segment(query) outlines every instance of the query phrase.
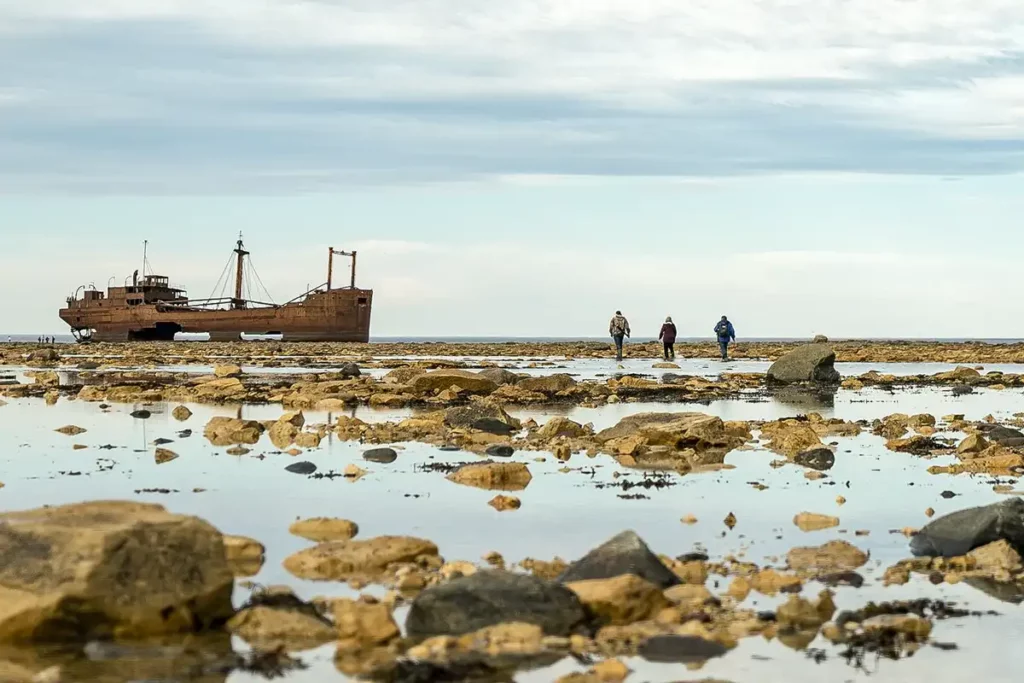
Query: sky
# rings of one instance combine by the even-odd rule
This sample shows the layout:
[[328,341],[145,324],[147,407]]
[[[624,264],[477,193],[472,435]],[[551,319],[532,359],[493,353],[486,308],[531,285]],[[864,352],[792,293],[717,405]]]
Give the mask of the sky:
[[0,333],[65,333],[56,311],[79,285],[122,281],[141,265],[144,239],[153,268],[200,297],[210,295],[240,231],[266,289],[280,303],[325,280],[327,247],[359,250],[359,284],[374,289],[373,336],[601,336],[614,310],[623,309],[637,335],[656,335],[664,316],[672,314],[682,336],[708,336],[719,315],[729,314],[740,337],[1024,337],[1024,299],[1017,297],[1024,230],[1024,3],[1012,0],[505,0],[497,4],[459,0],[32,0],[0,0],[0,288],[5,292]]

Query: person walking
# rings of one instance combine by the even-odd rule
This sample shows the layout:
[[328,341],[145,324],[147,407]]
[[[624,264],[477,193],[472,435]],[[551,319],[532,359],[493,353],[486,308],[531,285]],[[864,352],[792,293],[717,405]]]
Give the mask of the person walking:
[[714,331],[717,337],[721,353],[721,359],[724,361],[728,360],[728,346],[730,341],[735,342],[735,330],[733,325],[724,314],[721,319],[716,325]]
[[610,320],[609,333],[615,342],[616,350],[616,361],[622,361],[623,357],[623,350],[624,338],[628,338],[630,334],[629,324],[626,318],[622,315],[621,311],[616,311],[615,316]]
[[666,361],[675,359],[674,346],[677,334],[676,327],[669,315],[661,328],[659,339],[663,342],[664,350],[664,358]]

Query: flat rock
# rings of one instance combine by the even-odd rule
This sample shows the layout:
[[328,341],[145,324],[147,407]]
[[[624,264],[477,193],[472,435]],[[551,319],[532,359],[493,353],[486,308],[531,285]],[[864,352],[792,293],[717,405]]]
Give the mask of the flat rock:
[[510,445],[506,444],[492,444],[486,448],[485,453],[490,456],[494,457],[509,458],[513,456],[515,452],[514,448]]
[[155,451],[154,457],[156,464],[164,464],[174,460],[180,456],[173,451],[165,448],[157,448]]
[[911,539],[910,548],[915,556],[939,556],[950,557],[964,555],[972,550],[1004,539],[1018,553],[1024,552],[1024,500],[1015,497],[1008,500],[985,506],[964,509],[933,520],[926,525]]
[[702,638],[698,636],[669,634],[650,637],[641,643],[638,649],[639,656],[651,662],[664,663],[698,663],[726,654],[729,650],[720,643]]
[[57,429],[54,431],[70,436],[74,436],[78,435],[87,431],[87,430],[78,426],[74,425],[68,425]]
[[814,448],[798,453],[794,458],[795,463],[814,470],[821,471],[827,471],[833,467],[835,460],[835,455],[830,449],[822,447]]
[[607,579],[596,579],[565,583],[566,587],[573,591],[584,605],[596,624],[601,625],[624,625],[654,617],[658,612],[670,604],[659,587],[633,574],[626,574]]
[[520,379],[517,383],[517,387],[525,391],[535,392],[545,394],[550,396],[569,389],[576,386],[577,382],[572,376],[562,373],[539,377],[525,377]]
[[833,366],[836,358],[834,350],[827,344],[816,343],[802,346],[795,349],[784,355],[774,362],[767,372],[767,377],[770,382],[786,384],[804,382],[837,383],[842,379]]
[[472,429],[503,436],[511,434],[521,428],[520,421],[509,416],[501,406],[487,401],[477,401],[469,405],[451,408],[445,411],[444,418],[444,423],[450,427],[457,428]]
[[836,540],[814,547],[796,547],[791,549],[787,556],[788,565],[791,569],[799,571],[832,572],[857,569],[867,563],[869,555],[846,541]]
[[794,524],[803,531],[813,531],[831,528],[839,525],[840,521],[837,517],[815,513],[803,512],[796,515],[793,520]]
[[514,385],[521,379],[519,375],[503,368],[486,368],[477,374],[492,381],[498,385]]
[[289,530],[291,534],[317,542],[350,540],[358,534],[359,528],[355,522],[345,519],[320,517],[296,521],[290,525]]
[[512,462],[502,463],[490,461],[486,461],[479,463],[473,463],[462,466],[447,476],[449,480],[460,484],[483,489],[494,490],[516,491],[525,489],[532,479],[529,469],[524,463]]
[[446,390],[456,386],[469,393],[476,394],[488,394],[497,389],[497,383],[490,379],[477,373],[464,370],[443,369],[416,375],[409,382],[409,386],[417,393],[423,393]]
[[564,586],[529,575],[497,570],[486,570],[426,589],[413,602],[406,620],[406,628],[410,637],[417,638],[445,635],[460,635],[498,624],[516,622],[539,626],[545,634],[565,637],[587,621],[585,609],[573,592]]
[[560,583],[570,583],[598,579],[607,579],[626,574],[633,574],[663,589],[682,583],[680,579],[658,558],[634,531],[624,531],[591,551],[568,567],[557,579]]
[[397,458],[398,454],[394,449],[385,447],[375,448],[363,452],[363,459],[372,462],[383,464],[389,464],[394,462]]
[[437,557],[438,551],[437,546],[427,540],[404,536],[378,536],[370,539],[326,542],[291,555],[283,561],[285,569],[299,578],[314,580],[346,580],[354,577],[377,576],[393,564],[414,562],[420,557]]

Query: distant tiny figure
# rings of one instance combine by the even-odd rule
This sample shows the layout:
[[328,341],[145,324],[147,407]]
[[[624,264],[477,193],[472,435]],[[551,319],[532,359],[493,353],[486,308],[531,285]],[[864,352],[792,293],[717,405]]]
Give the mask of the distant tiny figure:
[[37,342],[41,344],[43,341],[42,337],[40,336],[41,337],[37,337]]
[[616,311],[615,316],[610,320],[609,333],[615,342],[616,348],[616,360],[620,362],[623,358],[623,348],[624,338],[628,338],[630,334],[629,324],[626,318],[622,315],[621,311]]
[[669,315],[661,328],[659,339],[663,342],[664,350],[664,360],[674,360],[675,356],[674,349],[674,344],[676,339],[677,333],[676,327]]
[[730,341],[735,342],[735,330],[733,324],[723,315],[721,319],[715,326],[714,331],[717,337],[721,353],[721,357],[723,361],[728,360],[728,346]]

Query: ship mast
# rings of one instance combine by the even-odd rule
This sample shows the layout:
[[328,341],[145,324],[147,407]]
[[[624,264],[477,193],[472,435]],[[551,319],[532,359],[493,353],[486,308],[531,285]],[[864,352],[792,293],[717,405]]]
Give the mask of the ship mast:
[[244,269],[244,257],[250,253],[243,249],[242,233],[240,232],[236,248],[234,252],[237,256],[235,295],[232,301],[232,308],[240,309],[245,307],[245,303],[242,297],[243,269]]

